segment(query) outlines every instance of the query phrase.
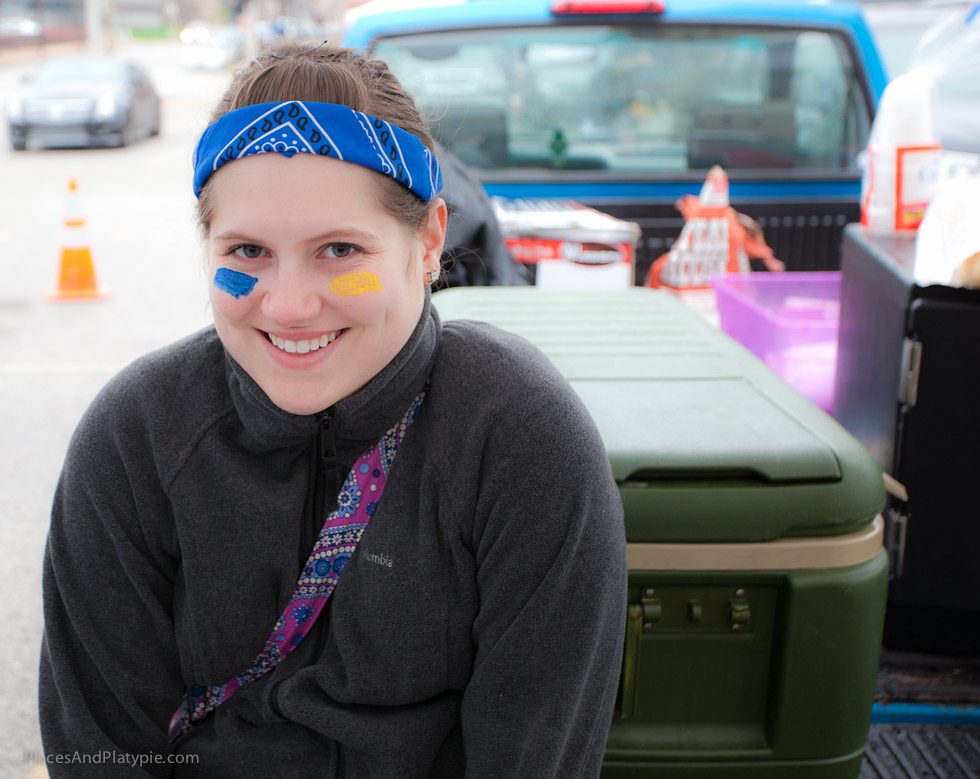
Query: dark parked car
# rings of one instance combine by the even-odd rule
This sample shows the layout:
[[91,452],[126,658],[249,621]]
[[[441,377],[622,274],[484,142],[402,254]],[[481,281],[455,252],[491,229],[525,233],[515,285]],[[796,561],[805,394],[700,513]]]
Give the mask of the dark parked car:
[[128,59],[107,55],[83,55],[48,60],[27,78],[22,88],[8,98],[6,110],[11,146],[18,151],[28,146],[51,147],[125,146],[139,139],[158,134],[160,126],[160,106],[158,96],[146,72]]

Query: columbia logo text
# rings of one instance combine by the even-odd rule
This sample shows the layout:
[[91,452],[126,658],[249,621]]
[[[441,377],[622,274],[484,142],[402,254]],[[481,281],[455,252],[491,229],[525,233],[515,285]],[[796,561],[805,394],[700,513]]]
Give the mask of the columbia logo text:
[[384,554],[370,553],[362,553],[361,557],[367,562],[389,568],[393,568],[393,563],[391,558]]

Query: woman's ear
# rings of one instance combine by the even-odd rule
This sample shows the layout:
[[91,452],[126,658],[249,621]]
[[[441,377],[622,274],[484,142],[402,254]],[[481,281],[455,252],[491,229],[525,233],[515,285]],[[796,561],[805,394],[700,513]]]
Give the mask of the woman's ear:
[[441,270],[441,258],[445,242],[448,215],[446,203],[442,198],[436,198],[429,204],[429,215],[427,223],[419,235],[424,251],[422,262],[422,268],[424,272],[433,271],[437,273]]

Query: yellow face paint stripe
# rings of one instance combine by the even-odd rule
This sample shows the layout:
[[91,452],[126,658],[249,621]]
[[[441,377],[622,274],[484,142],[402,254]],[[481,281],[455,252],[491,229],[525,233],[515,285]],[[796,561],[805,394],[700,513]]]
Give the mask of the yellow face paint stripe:
[[330,290],[339,296],[359,295],[366,292],[381,291],[381,280],[372,272],[356,272],[341,276],[333,280],[330,284]]

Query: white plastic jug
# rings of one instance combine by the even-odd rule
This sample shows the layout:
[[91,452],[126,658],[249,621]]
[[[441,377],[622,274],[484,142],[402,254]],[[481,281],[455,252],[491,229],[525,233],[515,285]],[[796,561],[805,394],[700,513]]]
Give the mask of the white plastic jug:
[[896,77],[885,88],[872,127],[868,144],[866,165],[862,181],[862,223],[869,233],[877,235],[911,234],[917,229],[936,188],[941,145],[935,119],[936,84],[927,69],[917,69]]

